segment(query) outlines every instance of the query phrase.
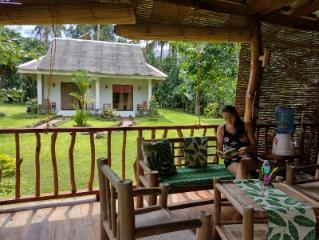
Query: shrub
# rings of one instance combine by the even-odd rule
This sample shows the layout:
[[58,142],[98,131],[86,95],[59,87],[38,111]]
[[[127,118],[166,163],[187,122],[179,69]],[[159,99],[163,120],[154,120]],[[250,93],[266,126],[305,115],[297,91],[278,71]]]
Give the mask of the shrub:
[[159,107],[158,103],[153,95],[149,103],[148,114],[151,117],[157,116],[158,114],[158,107]]
[[31,113],[30,114],[32,113],[35,114],[39,112],[39,109],[37,99],[28,99],[27,104],[26,102],[27,106],[27,113]]
[[5,113],[1,112],[0,113],[0,117],[4,117],[5,115]]
[[88,116],[88,112],[84,110],[79,109],[78,107],[76,110],[75,116],[74,114],[73,119],[76,123],[76,126],[80,126],[83,127],[87,126]]
[[219,113],[218,115],[218,103],[211,103],[207,105],[204,110],[204,115],[207,117],[214,117],[214,118],[218,117]]
[[11,184],[7,182],[2,181],[4,177],[10,177],[14,176],[16,172],[15,163],[15,159],[7,155],[1,154],[0,155],[0,193],[7,192],[5,193],[10,193],[13,189],[13,184]]
[[8,101],[7,90],[5,89],[0,89],[0,103],[3,103]]

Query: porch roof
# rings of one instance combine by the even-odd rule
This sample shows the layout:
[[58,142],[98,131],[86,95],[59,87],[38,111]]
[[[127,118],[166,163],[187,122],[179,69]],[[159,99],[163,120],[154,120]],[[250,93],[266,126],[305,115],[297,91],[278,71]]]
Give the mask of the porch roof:
[[132,77],[136,78],[138,76],[161,80],[163,80],[168,76],[154,67],[146,63],[141,47],[137,45],[131,44],[87,40],[69,39],[59,39],[57,38],[52,41],[46,55],[39,58],[39,59],[30,61],[18,66],[18,71],[21,73],[49,73],[51,68],[53,72],[61,74],[69,74],[77,70],[84,69],[93,75],[124,76],[128,78]]

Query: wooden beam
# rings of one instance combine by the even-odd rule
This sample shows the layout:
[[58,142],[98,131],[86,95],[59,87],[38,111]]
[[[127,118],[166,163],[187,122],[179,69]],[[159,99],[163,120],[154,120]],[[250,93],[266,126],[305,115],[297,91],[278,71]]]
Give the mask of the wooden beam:
[[246,94],[245,107],[244,122],[247,124],[252,124],[253,122],[253,112],[255,96],[257,86],[260,79],[261,68],[261,64],[259,60],[259,58],[261,50],[261,45],[260,26],[258,20],[254,17],[252,17],[250,21],[251,42],[250,44],[251,58],[250,69],[250,73],[248,85]]
[[319,0],[314,0],[300,6],[293,9],[291,13],[292,16],[297,17],[306,16],[319,9]]
[[308,20],[291,16],[287,16],[282,14],[266,14],[268,15],[264,15],[260,16],[261,21],[264,21],[270,23],[279,25],[298,29],[305,30],[319,31],[319,25],[318,21]]
[[155,1],[163,4],[178,5],[181,7],[185,7],[194,8],[200,10],[212,11],[215,12],[229,14],[243,16],[247,16],[248,12],[246,6],[242,5],[229,3],[220,1],[207,1],[187,0],[173,0],[175,1],[167,0],[155,0]]
[[134,25],[115,25],[115,34],[132,39],[155,40],[173,40],[180,41],[178,40],[201,41],[226,42],[250,42],[250,34],[248,28],[221,28],[199,27],[195,27],[191,26],[183,25],[155,24],[138,24]]
[[101,3],[86,3],[76,2],[78,3],[56,4],[32,4],[10,5],[0,4],[0,25],[8,25],[12,24],[16,25],[25,24],[25,25],[32,24],[97,24],[135,24],[135,12],[133,7],[121,5]]
[[264,14],[265,14],[273,12],[280,9],[285,6],[288,5],[294,1],[295,0],[256,0],[252,2],[252,3],[249,7],[249,13],[252,15],[259,14],[257,13]]

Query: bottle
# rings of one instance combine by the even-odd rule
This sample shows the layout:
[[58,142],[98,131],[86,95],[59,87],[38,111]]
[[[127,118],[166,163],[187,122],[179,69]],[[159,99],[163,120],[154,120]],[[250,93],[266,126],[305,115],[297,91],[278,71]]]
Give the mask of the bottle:
[[264,176],[263,178],[264,182],[264,186],[268,186],[270,182],[270,175],[269,177],[270,173],[270,164],[268,160],[264,160],[263,165],[263,170]]

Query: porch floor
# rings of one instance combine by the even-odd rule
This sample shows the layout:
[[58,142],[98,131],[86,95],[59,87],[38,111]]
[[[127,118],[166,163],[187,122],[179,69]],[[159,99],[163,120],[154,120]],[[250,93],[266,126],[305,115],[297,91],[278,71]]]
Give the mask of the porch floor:
[[[69,239],[94,240],[99,239],[100,235],[99,210],[99,202],[92,202],[90,203],[82,203],[69,206],[63,206],[49,207],[41,209],[21,211],[17,212],[0,214],[0,240],[52,240]],[[213,191],[200,191],[196,192],[169,195],[169,204],[177,204],[183,202],[211,198],[213,197]],[[177,218],[185,219],[193,217],[197,217],[200,210],[211,212],[212,208],[211,203],[210,205],[188,208],[187,210],[183,209],[173,211],[173,213]]]

